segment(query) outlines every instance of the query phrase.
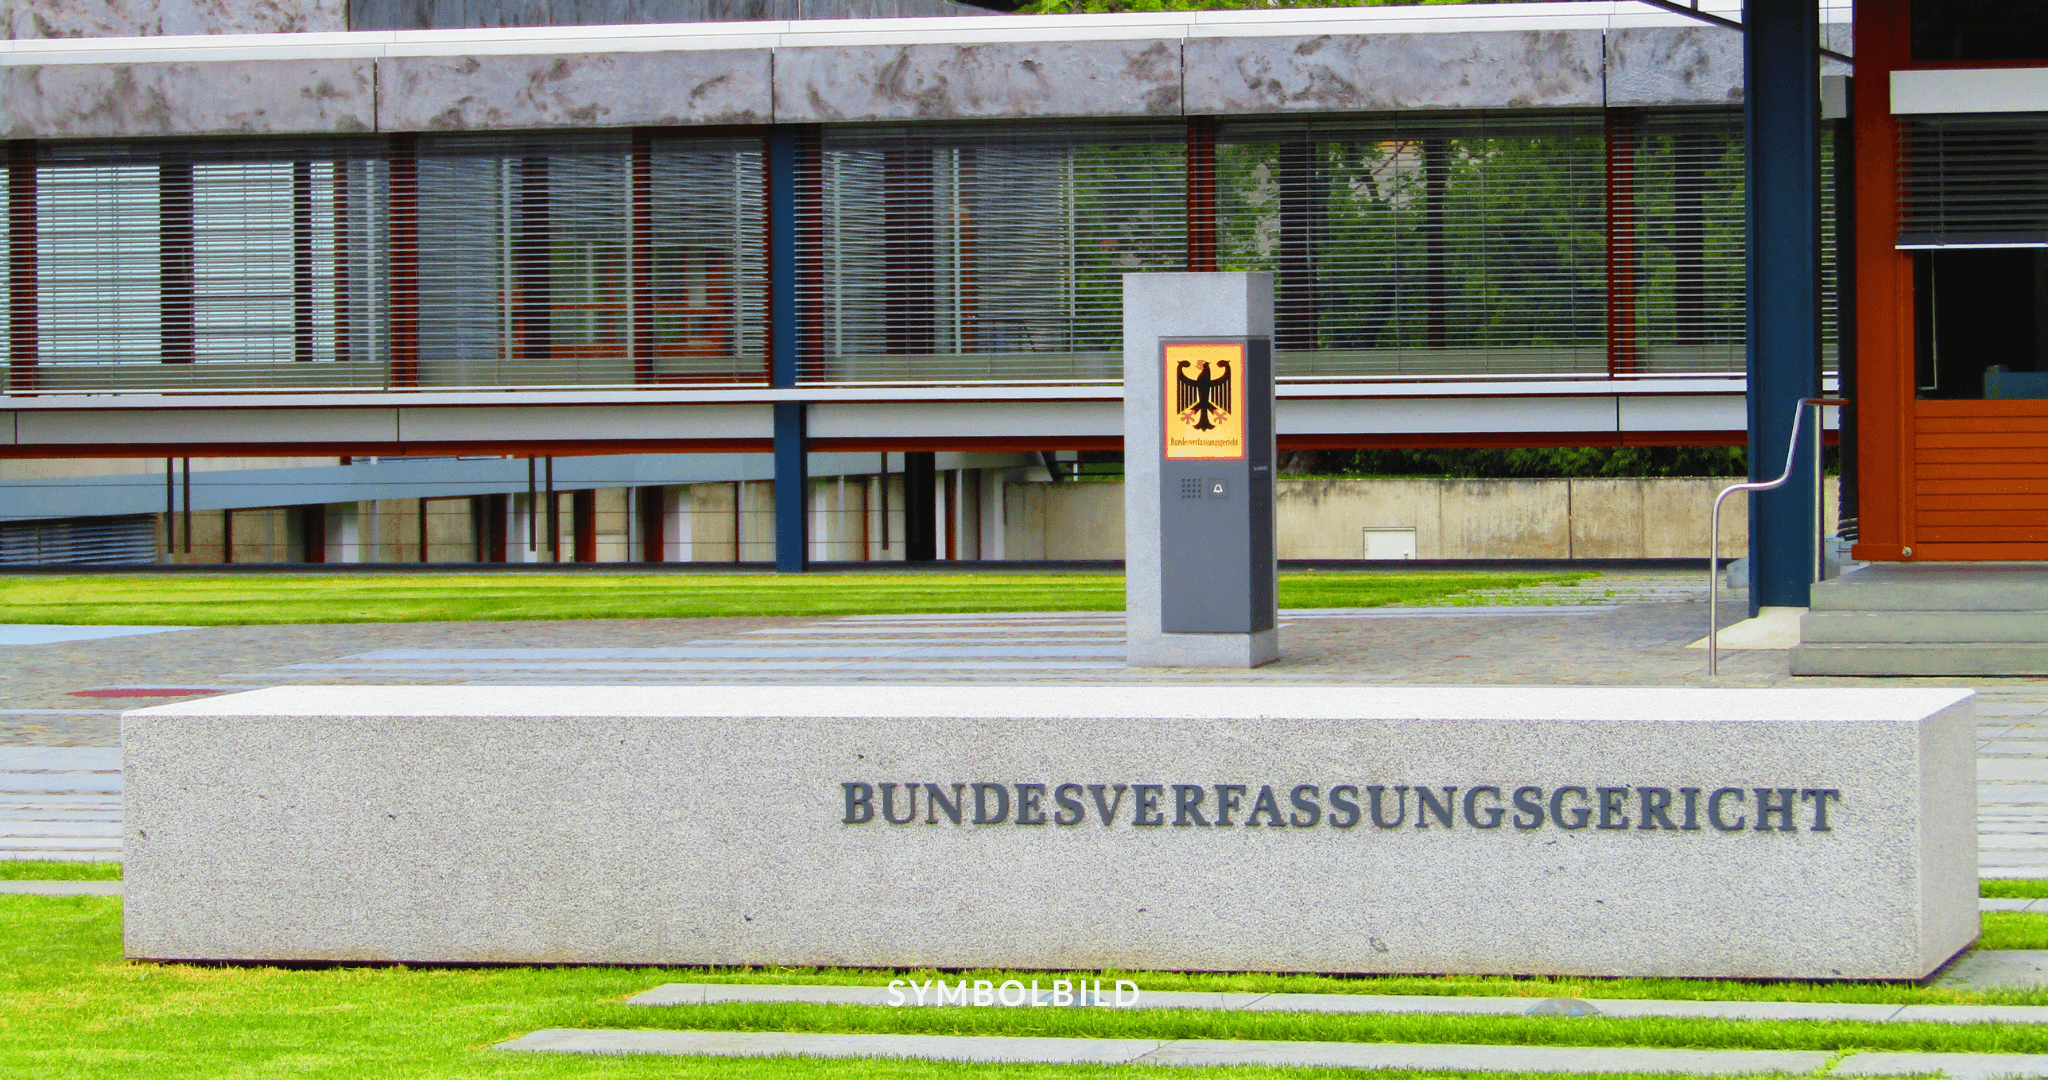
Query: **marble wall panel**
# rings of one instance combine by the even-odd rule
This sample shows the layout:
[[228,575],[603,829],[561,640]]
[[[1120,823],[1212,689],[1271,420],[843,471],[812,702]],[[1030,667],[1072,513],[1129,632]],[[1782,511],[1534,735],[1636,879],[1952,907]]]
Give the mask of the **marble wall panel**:
[[347,0],[159,0],[163,34],[231,34],[337,32],[349,30]]
[[1600,106],[1602,35],[1597,31],[1499,31],[1455,34],[1196,38],[1186,41],[1186,109],[1191,114],[1219,115],[1303,111],[1367,111],[1444,108]]
[[347,0],[5,0],[7,37],[19,39],[117,37],[134,36],[316,32],[348,30]]
[[888,46],[806,47],[777,49],[775,67],[776,122],[1052,117],[1169,116],[1181,114],[1180,48],[1174,41],[1138,40]]
[[586,54],[391,58],[379,62],[379,129],[390,131],[441,131],[758,123],[771,119],[770,54],[764,49]]
[[1739,104],[1743,99],[1743,39],[1739,31],[1708,25],[1693,26],[1620,28],[1609,33],[1606,62],[1608,105],[1616,107],[1715,104]]
[[372,63],[367,59],[324,59],[142,64],[73,64],[0,68],[0,123],[9,138],[52,138],[224,134],[347,133],[373,130],[374,114]]

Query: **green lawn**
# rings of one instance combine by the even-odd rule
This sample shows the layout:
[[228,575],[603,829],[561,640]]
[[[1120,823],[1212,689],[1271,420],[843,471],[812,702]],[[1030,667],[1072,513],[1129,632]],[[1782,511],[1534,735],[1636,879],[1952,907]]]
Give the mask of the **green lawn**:
[[[54,576],[0,575],[0,622],[95,625],[206,625],[848,615],[852,614],[1122,610],[1124,580],[1117,574],[829,573],[800,574],[470,574],[248,575],[224,573]],[[1281,575],[1279,601],[1283,607],[1367,607],[1477,602],[1473,592],[1593,578],[1592,573],[1304,573]]]
[[2012,950],[2048,950],[2048,913],[2025,912],[1982,912],[1981,917],[1981,935],[1978,948]]
[[1985,879],[1980,882],[1980,896],[1985,897],[2031,899],[2040,898],[2048,898],[2048,879]]
[[122,879],[122,863],[115,861],[86,862],[49,860],[0,860],[0,881],[16,880],[71,881],[109,881]]
[[[488,1046],[541,1027],[622,1027],[738,1030],[1532,1044],[2048,1052],[2048,1028],[2008,1025],[1717,1022],[1588,1018],[1376,1016],[1151,1011],[919,1009],[762,1005],[639,1009],[618,1004],[624,997],[663,982],[717,979],[773,982],[886,981],[888,973],[785,970],[737,972],[612,968],[318,969],[132,964],[121,961],[119,899],[0,896],[0,1077],[362,1077],[923,1076],[1189,1078],[1187,1070],[960,1066],[926,1063],[768,1062],[495,1054]],[[1143,974],[1139,984],[1153,990],[1234,987],[1312,991],[1515,993],[1524,995],[1746,997],[1885,1001],[2048,1003],[2043,992],[1959,993],[1899,985],[1765,984],[1636,980],[1367,979]],[[1291,1069],[1203,1070],[1201,1079],[1323,1075]],[[981,972],[963,976],[1003,979],[1011,974]]]

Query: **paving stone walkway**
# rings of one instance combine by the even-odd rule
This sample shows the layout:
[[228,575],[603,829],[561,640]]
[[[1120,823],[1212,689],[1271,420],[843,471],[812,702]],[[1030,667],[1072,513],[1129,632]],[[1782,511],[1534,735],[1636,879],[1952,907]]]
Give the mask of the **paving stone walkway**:
[[121,760],[119,747],[57,747],[0,745],[0,859],[119,860],[121,849]]
[[[2048,679],[1793,679],[1783,650],[1725,651],[1719,679],[1705,677],[1703,653],[1684,647],[1705,633],[1704,574],[1630,571],[1573,584],[1499,593],[1494,606],[1288,611],[1283,618],[1281,662],[1250,672],[1123,668],[1122,619],[1115,613],[1014,614],[219,627],[116,636],[113,628],[93,628],[81,639],[52,627],[0,638],[0,857],[102,858],[118,851],[118,757],[22,759],[23,747],[93,748],[117,755],[121,709],[178,699],[158,692],[177,688],[218,691],[283,684],[514,684],[909,681],[1210,682],[1460,685],[1716,685],[1720,686],[1969,685],[1980,691],[1981,863],[1985,876],[2048,877]],[[1723,593],[1723,622],[1737,621],[1745,608],[1739,593]]]
[[1820,1051],[1666,1049],[1662,1048],[1117,1039],[577,1029],[544,1029],[496,1046],[501,1051],[594,1054],[651,1054],[732,1057],[883,1058],[966,1062],[1013,1063],[1281,1066],[1481,1072],[1619,1073],[1630,1072],[1702,1075],[1781,1073],[1826,1076],[1905,1076],[1944,1073],[1955,1080],[2048,1076],[2048,1055],[1899,1053],[1852,1053],[1839,1059]]

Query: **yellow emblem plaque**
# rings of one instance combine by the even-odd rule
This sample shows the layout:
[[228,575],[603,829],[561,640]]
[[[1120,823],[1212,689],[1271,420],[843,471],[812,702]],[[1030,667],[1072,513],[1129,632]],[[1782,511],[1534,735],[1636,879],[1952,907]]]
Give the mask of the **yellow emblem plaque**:
[[1246,454],[1243,415],[1244,381],[1241,377],[1246,347],[1242,342],[1164,343],[1164,368],[1165,458],[1170,459],[1239,459]]

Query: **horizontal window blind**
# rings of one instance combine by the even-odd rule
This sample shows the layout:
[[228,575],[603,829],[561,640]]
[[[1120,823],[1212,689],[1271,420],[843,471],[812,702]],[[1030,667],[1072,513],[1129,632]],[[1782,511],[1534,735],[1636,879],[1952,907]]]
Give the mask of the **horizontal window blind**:
[[[1635,122],[1609,125],[1609,170],[1629,169],[1626,177],[1610,176],[1608,195],[1618,260],[1633,271],[1632,318],[1627,326],[1611,326],[1623,363],[1642,373],[1739,372],[1745,368],[1745,160],[1741,112],[1730,110],[1703,114],[1638,114]],[[1631,208],[1628,214],[1614,212],[1621,204]]]
[[1905,250],[1950,247],[2048,247],[2048,121],[2037,114],[1967,115],[1903,118],[1900,145],[1897,246]]
[[14,371],[14,385],[51,390],[436,386],[531,386],[764,381],[766,349],[765,181],[761,138],[617,132],[542,138],[446,137],[312,141],[266,140],[42,145],[33,176],[34,266],[13,278],[34,283],[33,374]]
[[[1277,367],[1284,378],[1652,375],[1740,371],[1743,357],[1743,146],[1738,109],[1315,116],[1218,122],[841,124],[807,131],[797,155],[795,291],[801,379],[808,383],[1110,380],[1121,377],[1121,275],[1202,265],[1275,274]],[[21,390],[605,386],[766,382],[769,284],[765,134],[758,130],[616,130],[565,133],[14,144],[8,190],[10,384]],[[2048,192],[2030,170],[2044,132],[2008,118],[1960,118],[1913,129],[1909,184],[1931,193],[1902,211],[1901,235],[2004,236],[2004,243],[2048,242]],[[1825,349],[1835,340],[1832,152],[1824,149]]]
[[419,380],[422,385],[550,385],[765,381],[766,286],[763,159],[760,139],[637,138],[623,131],[541,139],[422,139],[418,141]]
[[656,138],[648,146],[651,304],[651,364],[654,381],[766,382],[768,306],[764,148],[761,139]]
[[1219,123],[1217,134],[1219,268],[1270,271],[1276,275],[1276,370],[1286,376],[1604,372],[1602,166],[1599,116],[1399,115]]
[[104,517],[0,522],[0,565],[133,565],[157,562],[157,518],[152,514]]
[[808,156],[799,201],[808,260],[806,302],[813,323],[804,375],[810,381],[919,381],[961,379],[1115,379],[1121,372],[1121,274],[1186,268],[1184,127],[1179,124],[1017,124],[829,128]]
[[[141,369],[150,388],[383,385],[381,354],[374,339],[374,308],[384,274],[375,262],[349,269],[348,262],[381,243],[370,216],[384,201],[375,183],[377,144],[369,141],[224,141],[180,144],[44,144],[39,151],[35,183],[36,385],[57,390],[135,385]],[[326,360],[317,370],[297,365]]]

